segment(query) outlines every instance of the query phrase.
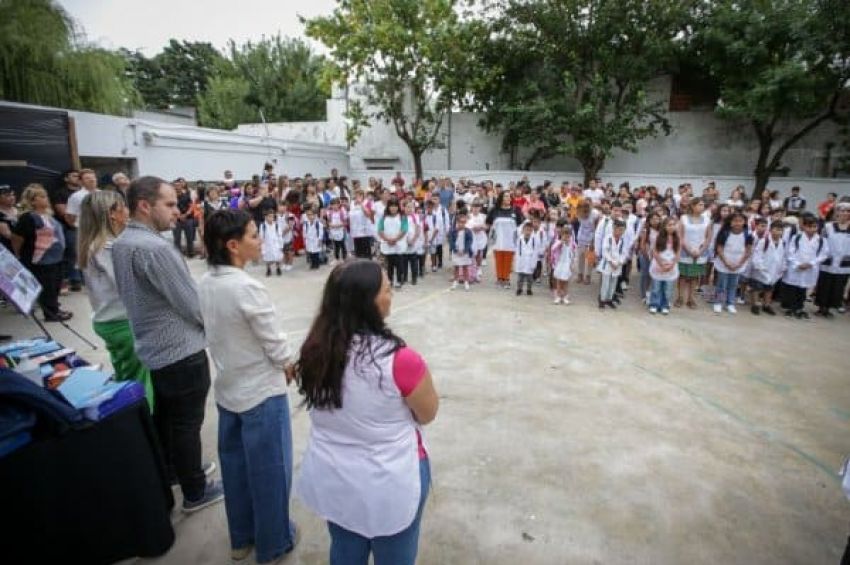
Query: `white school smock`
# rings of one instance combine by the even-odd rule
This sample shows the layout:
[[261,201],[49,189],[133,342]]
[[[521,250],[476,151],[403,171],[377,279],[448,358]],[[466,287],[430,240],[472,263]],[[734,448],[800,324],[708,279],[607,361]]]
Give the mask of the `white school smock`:
[[265,262],[280,262],[283,258],[282,250],[284,243],[280,228],[277,222],[268,223],[264,221],[260,226],[259,233],[261,241],[261,246],[262,260]]
[[540,257],[540,242],[538,238],[532,235],[527,239],[523,236],[519,237],[516,244],[515,254],[515,272],[522,274],[533,274],[536,268],[537,263]]
[[752,268],[751,273],[751,278],[766,285],[773,285],[781,279],[786,267],[786,245],[781,236],[777,244],[769,235],[767,237],[757,242],[754,246],[750,264]]
[[[810,240],[802,231],[789,239],[787,246],[787,256],[786,271],[782,281],[788,284],[803,288],[810,288],[816,285],[820,266],[828,257],[828,252],[826,244],[820,245],[821,236],[814,234]],[[806,263],[812,264],[812,268],[800,271],[799,266]],[[819,254],[818,247],[822,247]]]
[[[665,250],[657,254],[666,263],[673,262],[673,269],[667,272],[662,272],[658,262],[653,255],[650,265],[649,274],[653,280],[664,281],[674,281],[679,278],[679,274],[678,258],[673,246],[672,242],[668,242]],[[653,253],[655,249],[653,246]]]
[[708,257],[708,248],[695,260],[685,248],[686,244],[688,249],[695,250],[706,242],[706,230],[709,224],[708,220],[704,216],[700,216],[699,223],[694,222],[690,215],[683,215],[680,220],[683,226],[683,231],[684,239],[680,255],[680,262],[699,264],[706,264]]
[[[484,249],[488,243],[488,235],[486,229],[478,232],[473,231],[473,251],[476,252]],[[468,223],[468,227],[472,229],[486,226],[486,216],[483,212],[476,214],[471,214]]]
[[378,225],[380,221],[383,217],[385,213],[386,205],[383,201],[378,200],[373,203],[374,218],[374,222],[372,226],[372,236],[377,238],[378,234]]
[[561,240],[553,242],[551,252],[553,256],[557,255],[557,259],[554,263],[552,271],[555,279],[561,281],[569,281],[572,274],[572,266],[575,256],[575,248],[572,242],[565,245]]
[[603,216],[599,221],[596,227],[594,235],[594,249],[598,256],[601,256],[601,251],[604,245],[605,239],[609,236],[613,234],[613,228],[614,220],[609,216]]
[[294,238],[294,230],[296,219],[294,215],[289,213],[278,216],[277,223],[281,235],[282,241],[284,245],[291,244]]
[[[627,255],[625,242],[625,238],[621,236],[617,242],[612,234],[606,237],[602,245],[600,259],[597,271],[604,275],[612,275],[620,272]],[[615,268],[611,263],[615,262],[618,264]]]
[[425,239],[423,222],[417,214],[407,215],[408,231],[406,239],[407,245],[407,253],[420,255],[424,253],[424,243]]
[[305,220],[302,228],[306,251],[309,253],[319,253],[323,250],[324,231],[324,227],[322,223],[318,218],[314,218],[313,222]]
[[369,208],[368,203],[364,202],[362,205],[355,202],[351,204],[349,216],[349,223],[350,233],[352,238],[373,237],[374,224],[368,217],[366,212]]
[[629,257],[631,257],[634,252],[638,242],[643,224],[643,219],[636,216],[637,215],[630,214],[627,220],[624,235]]
[[491,211],[488,217],[491,227],[491,231],[493,238],[492,250],[497,251],[516,251],[517,239],[518,216],[514,209],[504,209],[500,208]]
[[[390,342],[381,338],[356,336],[352,341],[342,381],[342,407],[333,409],[312,409],[310,413],[311,427],[309,440],[295,484],[295,493],[306,506],[324,519],[367,538],[392,535],[404,530],[411,524],[418,510],[421,491],[417,437],[418,425],[394,381],[392,369],[394,354],[390,354]],[[358,355],[361,339],[370,339],[375,363],[370,354]]]
[[[726,260],[730,264],[736,264],[746,255],[746,245],[747,233],[744,231],[738,234],[729,232],[724,245],[722,253]],[[737,269],[731,271],[723,262],[718,255],[714,260],[714,267],[718,272],[725,273],[740,274],[748,267],[746,262]]]
[[824,241],[824,245],[827,249],[828,256],[831,260],[821,265],[821,270],[828,273],[835,274],[850,274],[850,264],[841,268],[842,258],[846,263],[850,263],[850,225],[846,230],[841,230],[836,222],[829,222],[824,228],[822,234]]
[[[398,236],[402,233],[402,216],[398,214],[394,216],[383,216],[383,234],[385,237],[394,238]],[[380,240],[380,250],[383,255],[390,255],[403,254],[407,253],[407,246],[406,237],[402,237],[399,241],[392,245],[388,243],[382,238]]]
[[346,217],[344,212],[341,208],[339,211],[328,211],[327,216],[328,226],[339,224],[342,224],[342,227],[328,228],[330,239],[334,241],[343,241],[345,237],[345,228],[344,226]]

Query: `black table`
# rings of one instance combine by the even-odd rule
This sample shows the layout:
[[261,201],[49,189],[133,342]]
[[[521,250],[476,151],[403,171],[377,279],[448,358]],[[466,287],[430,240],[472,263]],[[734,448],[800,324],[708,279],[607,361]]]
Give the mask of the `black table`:
[[62,563],[109,563],[133,557],[152,557],[164,554],[172,545],[175,537],[170,518],[174,501],[146,401],[141,401],[101,421],[60,436],[35,442],[0,460],[0,507],[3,517],[3,563],[41,563],[51,561]]

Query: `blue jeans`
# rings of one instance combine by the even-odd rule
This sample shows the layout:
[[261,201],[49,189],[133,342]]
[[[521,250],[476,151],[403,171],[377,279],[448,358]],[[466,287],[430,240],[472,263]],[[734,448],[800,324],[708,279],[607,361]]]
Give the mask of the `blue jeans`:
[[331,538],[330,565],[368,565],[370,551],[374,558],[374,565],[414,565],[417,558],[419,533],[423,509],[430,488],[430,470],[429,459],[420,459],[420,471],[421,491],[419,508],[413,521],[405,530],[390,536],[367,538],[338,526],[332,522],[327,522]]
[[660,280],[653,279],[650,298],[650,307],[654,307],[659,310],[664,309],[669,309],[673,291],[673,286],[672,281]]
[[739,274],[735,273],[726,273],[717,271],[716,276],[717,274],[716,291],[716,303],[723,304],[725,299],[725,304],[734,306],[736,297],[739,277]]
[[286,395],[272,396],[248,411],[235,413],[218,406],[219,416],[218,448],[225,496],[225,504],[231,547],[236,550],[254,544],[258,563],[272,561],[294,548],[295,526],[288,515],[293,463],[290,412]]
[[650,262],[649,258],[641,254],[638,257],[638,265],[640,272],[640,296],[642,300],[650,290],[653,282],[649,274]]

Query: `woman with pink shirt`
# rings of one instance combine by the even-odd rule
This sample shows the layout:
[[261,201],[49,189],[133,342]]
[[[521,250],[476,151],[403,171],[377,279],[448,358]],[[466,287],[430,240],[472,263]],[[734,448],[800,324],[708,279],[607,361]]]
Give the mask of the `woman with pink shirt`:
[[539,195],[537,191],[533,190],[528,194],[528,199],[522,207],[521,211],[524,217],[528,217],[531,210],[539,210],[542,216],[544,214],[546,209],[545,204]]
[[327,521],[331,538],[330,565],[368,565],[370,552],[376,565],[413,565],[416,561],[420,522],[430,483],[430,466],[420,427],[434,420],[438,407],[438,397],[425,361],[384,323],[391,309],[392,291],[388,278],[376,262],[357,259],[334,267],[325,286],[320,310],[301,349],[296,372],[300,390],[310,411],[311,433],[296,484],[296,492],[306,506]]

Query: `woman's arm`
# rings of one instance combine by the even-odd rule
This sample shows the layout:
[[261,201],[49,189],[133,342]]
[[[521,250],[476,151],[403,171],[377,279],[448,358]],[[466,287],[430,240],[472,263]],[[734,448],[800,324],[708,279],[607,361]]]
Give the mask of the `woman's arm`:
[[439,403],[439,398],[433,383],[433,380],[429,369],[426,369],[423,377],[412,393],[405,397],[405,402],[412,411],[417,422],[422,425],[426,425],[434,420],[438,411]]

